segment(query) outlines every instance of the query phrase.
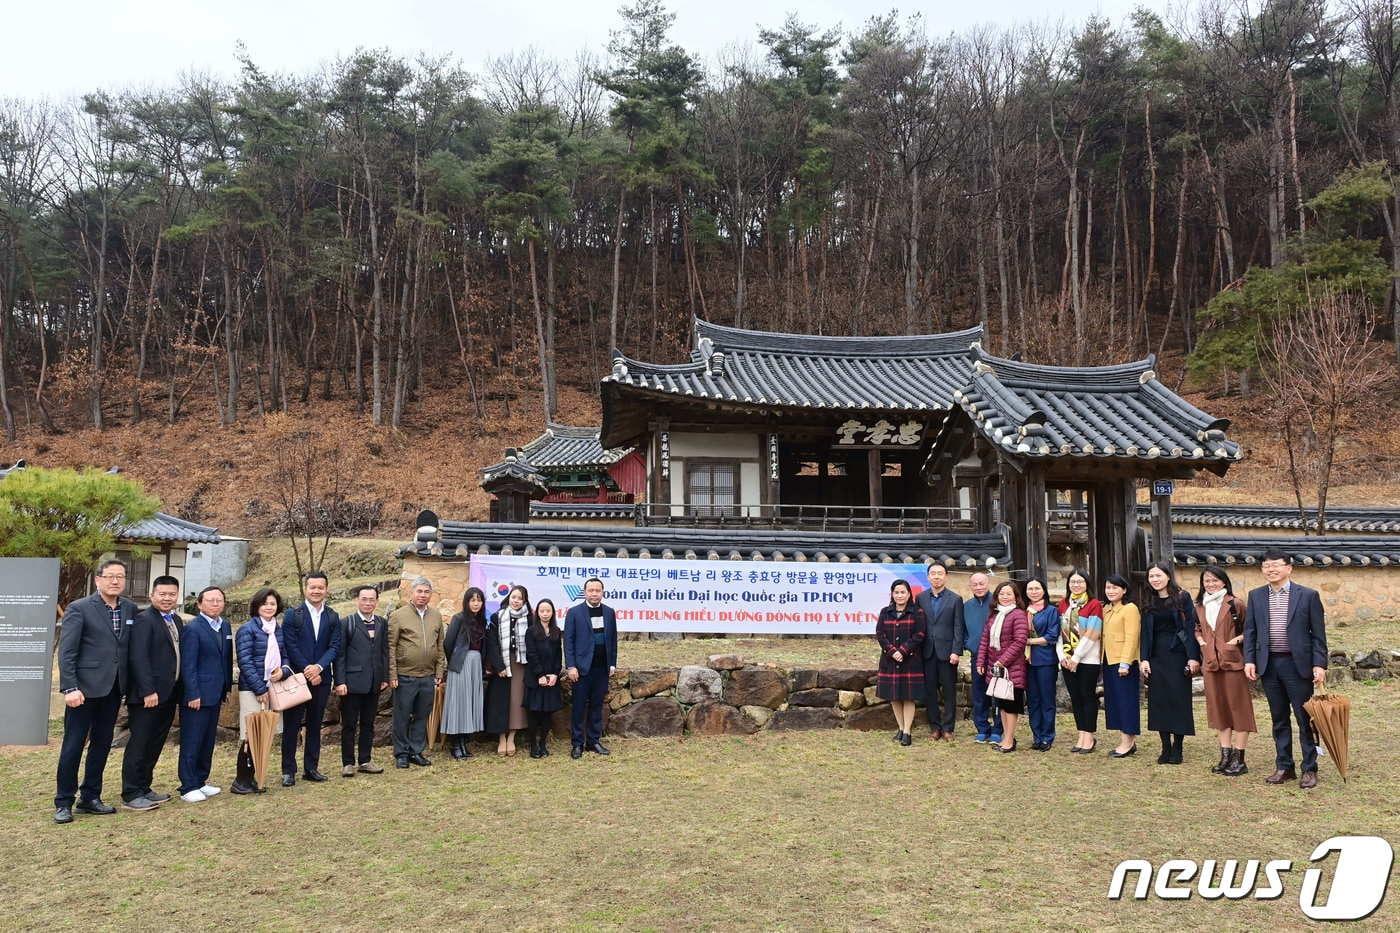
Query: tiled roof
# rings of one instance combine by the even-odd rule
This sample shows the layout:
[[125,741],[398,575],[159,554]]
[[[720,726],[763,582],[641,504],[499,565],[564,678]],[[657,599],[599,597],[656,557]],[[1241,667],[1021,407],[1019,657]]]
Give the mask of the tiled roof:
[[[1162,385],[1155,376],[1153,358],[1123,365],[1096,367],[1064,367],[1033,364],[994,357],[975,345],[966,354],[970,372],[968,382],[953,393],[956,402],[984,437],[1007,452],[1029,458],[1127,459],[1177,461],[1222,469],[1243,455],[1239,446],[1224,435],[1230,422],[1210,416]],[[936,440],[930,462],[947,453]],[[955,417],[951,412],[940,433],[946,432]]]
[[738,529],[714,530],[673,527],[575,527],[541,524],[474,523],[443,521],[435,536],[432,529],[423,529],[416,540],[402,550],[404,554],[459,559],[476,553],[604,557],[762,559],[897,562],[935,559],[957,567],[1008,566],[1010,558],[1009,543],[1004,533],[951,533],[922,535],[872,534],[868,535]]
[[636,505],[629,503],[579,503],[531,501],[530,506],[531,519],[557,519],[561,518],[603,520],[633,520],[637,510]]
[[1173,544],[1175,562],[1180,565],[1218,564],[1256,566],[1265,552],[1279,550],[1291,555],[1296,564],[1309,566],[1320,565],[1400,567],[1400,536],[1318,536],[1302,535],[1273,537],[1213,536],[1174,536]]
[[954,389],[965,382],[968,364],[965,354],[969,344],[982,338],[981,326],[941,335],[849,337],[790,334],[745,330],[696,320],[695,347],[688,362],[670,365],[648,363],[615,355],[613,371],[603,379],[605,414],[609,387],[628,387],[669,396],[721,401],[744,406],[866,410],[927,411],[948,409]]
[[126,525],[117,532],[118,537],[129,540],[201,543],[217,543],[221,541],[217,528],[203,525],[161,512],[156,512],[153,516],[142,521]]
[[600,430],[595,427],[575,427],[550,422],[543,433],[521,448],[521,453],[540,471],[610,466],[632,451],[632,447],[603,448],[599,440]]
[[493,487],[505,482],[513,481],[517,483],[535,487],[540,497],[547,493],[545,478],[527,458],[518,454],[514,448],[509,448],[503,461],[482,468],[480,472],[480,484],[482,488],[491,491]]
[[[1316,526],[1316,509],[1304,509],[1305,519],[1300,519],[1298,510],[1292,507],[1249,505],[1185,505],[1173,503],[1171,510],[1173,523],[1209,525],[1240,528],[1283,529],[1310,529]],[[1324,530],[1332,532],[1400,533],[1400,509],[1373,507],[1328,507],[1324,521]],[[1145,520],[1150,517],[1150,506],[1139,506],[1139,518]]]

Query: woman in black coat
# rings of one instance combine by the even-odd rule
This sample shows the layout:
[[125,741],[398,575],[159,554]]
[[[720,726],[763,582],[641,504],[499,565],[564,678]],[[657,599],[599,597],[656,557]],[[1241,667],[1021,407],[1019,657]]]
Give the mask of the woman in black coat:
[[525,707],[529,717],[532,740],[530,758],[540,758],[548,756],[547,738],[551,727],[552,714],[563,707],[560,677],[563,670],[562,636],[557,622],[555,605],[548,599],[542,599],[535,605],[535,620],[528,629],[526,636],[527,675],[525,697]]
[[1181,764],[1183,759],[1182,745],[1184,736],[1195,734],[1192,699],[1192,677],[1200,671],[1200,649],[1195,637],[1195,608],[1189,596],[1176,584],[1173,565],[1164,561],[1153,564],[1147,574],[1149,593],[1142,606],[1141,651],[1140,670],[1144,680],[1149,681],[1148,728],[1158,732],[1163,749],[1157,760],[1159,764]]

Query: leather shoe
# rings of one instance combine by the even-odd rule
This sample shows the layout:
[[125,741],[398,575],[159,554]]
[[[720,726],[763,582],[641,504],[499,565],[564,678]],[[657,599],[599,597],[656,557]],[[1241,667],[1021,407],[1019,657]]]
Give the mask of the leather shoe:
[[283,774],[281,778],[281,786],[286,787],[290,787],[294,786],[296,782],[296,778],[294,774]]
[[343,765],[341,772],[343,778],[351,778],[355,776],[356,770],[355,766],[351,765]]
[[610,751],[600,743],[594,742],[588,749],[594,753],[605,756],[609,755]]
[[327,780],[326,776],[318,770],[304,772],[303,779],[314,782],[323,782]]
[[1318,783],[1318,776],[1315,770],[1303,772],[1299,781],[1300,788],[1305,790],[1315,788]]
[[396,768],[401,769],[407,769],[409,766],[409,757],[396,757],[395,762]]
[[367,763],[359,765],[358,770],[363,773],[370,774],[382,774],[384,770],[383,767],[373,763]]
[[71,808],[67,807],[59,807],[55,809],[53,820],[55,824],[64,824],[73,823],[74,817]]
[[255,785],[247,784],[235,779],[230,786],[230,791],[236,795],[248,795],[257,793],[258,789]]
[[143,796],[127,801],[123,801],[122,807],[129,810],[138,811],[145,811],[157,809],[160,805]]
[[932,741],[941,741],[944,737],[944,732],[940,729],[933,729],[931,732]]
[[163,793],[157,793],[149,791],[142,796],[144,796],[156,804],[167,802],[171,799],[171,795]]
[[420,766],[431,766],[432,761],[420,753],[410,756],[409,760],[412,764]]
[[899,744],[903,747],[907,747],[912,746],[912,736],[908,733],[904,733]]
[[571,749],[571,758],[576,759],[580,759],[583,754],[583,749],[579,746],[573,746]]
[[1135,743],[1127,751],[1120,753],[1116,749],[1110,750],[1109,755],[1110,758],[1118,759],[1125,758],[1135,755],[1137,751],[1137,747]]
[[96,815],[108,815],[116,813],[116,809],[106,804],[99,798],[93,798],[92,800],[80,801],[74,809],[80,812]]
[[1278,769],[1264,779],[1266,783],[1276,785],[1284,783],[1286,781],[1294,780],[1297,776],[1294,770],[1290,769]]

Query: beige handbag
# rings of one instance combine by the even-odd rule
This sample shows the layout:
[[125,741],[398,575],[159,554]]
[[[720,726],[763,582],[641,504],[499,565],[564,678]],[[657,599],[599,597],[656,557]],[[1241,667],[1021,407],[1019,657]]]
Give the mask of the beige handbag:
[[1015,684],[1007,675],[1007,669],[1000,665],[994,665],[991,678],[987,680],[986,695],[1002,701],[1010,701],[1014,699],[1015,693]]
[[269,682],[269,705],[272,710],[281,712],[311,700],[311,693],[305,675],[301,673],[295,673],[277,682]]

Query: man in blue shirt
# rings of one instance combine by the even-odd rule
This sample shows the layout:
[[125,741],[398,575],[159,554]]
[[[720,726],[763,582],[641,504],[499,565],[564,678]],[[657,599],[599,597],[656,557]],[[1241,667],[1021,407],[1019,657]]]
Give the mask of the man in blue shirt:
[[[991,609],[991,599],[989,594],[990,578],[985,572],[976,572],[969,579],[969,588],[972,594],[963,603],[963,620],[966,632],[966,647],[975,661],[983,632]],[[970,689],[971,711],[976,734],[975,741],[981,743],[989,741],[1000,743],[1002,736],[1000,724],[991,722],[986,695],[986,678],[977,672],[974,662],[970,677]]]

